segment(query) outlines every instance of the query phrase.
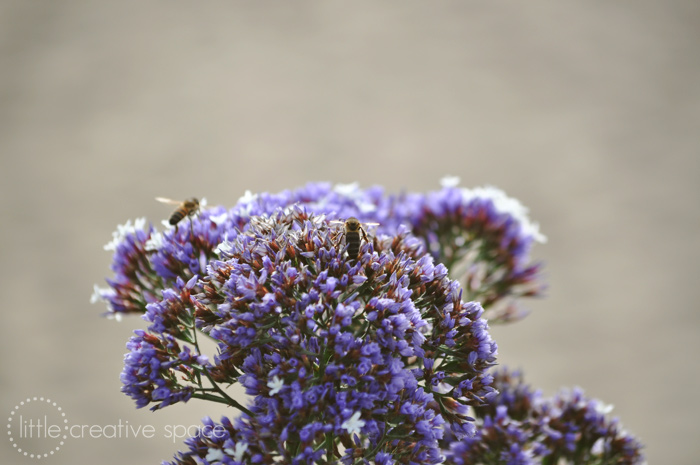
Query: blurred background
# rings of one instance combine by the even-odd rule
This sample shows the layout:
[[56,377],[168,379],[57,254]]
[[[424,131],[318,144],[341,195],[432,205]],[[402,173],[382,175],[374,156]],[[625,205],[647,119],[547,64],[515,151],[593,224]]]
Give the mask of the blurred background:
[[[532,314],[519,324],[493,328],[503,364],[524,369],[529,382],[551,396],[561,387],[583,386],[587,394],[613,404],[625,427],[644,442],[649,463],[696,464],[700,453],[699,431],[700,259],[700,3],[694,1],[564,2],[379,1],[277,2],[122,1],[118,2],[3,0],[0,4],[0,78],[1,236],[0,413],[5,415],[27,396],[48,396],[62,407],[71,425],[106,425],[128,422],[133,425],[199,425],[201,417],[236,413],[196,400],[155,413],[140,409],[119,391],[123,354],[132,330],[145,325],[137,316],[118,323],[99,317],[105,306],[88,303],[94,282],[104,287],[111,258],[102,248],[117,225],[142,215],[157,224],[172,212],[153,197],[206,197],[210,204],[233,205],[245,190],[275,192],[318,180],[384,186],[389,192],[436,190],[443,175],[460,176],[464,187],[495,185],[523,202],[550,241],[535,248],[533,257],[546,263],[548,297],[527,302]],[[161,463],[183,446],[161,434],[151,439],[69,439],[49,463]],[[1,440],[0,463],[32,463]]]

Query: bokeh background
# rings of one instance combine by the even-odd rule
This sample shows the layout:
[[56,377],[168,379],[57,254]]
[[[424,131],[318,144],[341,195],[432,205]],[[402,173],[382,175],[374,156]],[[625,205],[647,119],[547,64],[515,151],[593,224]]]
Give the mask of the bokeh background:
[[[121,1],[117,2],[1,0],[0,5],[0,80],[1,238],[0,412],[4,415],[26,396],[47,396],[61,404],[71,424],[108,425],[121,421],[136,425],[197,425],[204,415],[236,414],[197,400],[156,413],[137,409],[119,390],[122,359],[131,331],[145,324],[137,317],[119,323],[101,318],[104,306],[88,304],[93,285],[109,275],[110,254],[101,250],[117,224],[142,215],[157,223],[171,212],[152,198],[206,197],[210,203],[232,206],[245,190],[275,192],[316,180],[386,186],[387,191],[436,189],[445,174],[460,176],[464,186],[496,185],[524,203],[550,241],[535,248],[534,257],[547,263],[548,297],[527,303],[533,314],[516,325],[493,328],[503,364],[523,368],[529,381],[550,395],[563,386],[582,386],[588,394],[612,404],[627,429],[645,441],[648,463],[697,464],[700,453],[699,429],[700,277],[700,3],[695,1],[427,2],[343,2]],[[50,463],[156,463],[171,458],[182,442],[158,436],[152,439],[70,439]],[[0,443],[0,462],[7,465],[35,462],[16,453],[5,438]]]

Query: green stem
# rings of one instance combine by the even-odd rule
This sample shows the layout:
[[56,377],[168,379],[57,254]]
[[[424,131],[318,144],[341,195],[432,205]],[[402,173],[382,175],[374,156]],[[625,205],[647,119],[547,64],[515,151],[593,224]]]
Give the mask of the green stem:
[[328,433],[327,432],[326,438],[327,456],[327,460],[330,464],[331,459],[335,458],[334,455],[333,450],[334,436],[332,431]]
[[212,378],[208,371],[204,367],[203,372],[207,378],[212,384],[214,389],[228,401],[229,405],[234,407],[238,409],[249,416],[253,416],[252,412],[250,411],[227,394],[219,386]]
[[229,403],[226,399],[216,396],[210,394],[202,393],[196,393],[196,392],[192,394],[192,398],[196,398],[204,400],[211,401],[224,404],[229,405]]

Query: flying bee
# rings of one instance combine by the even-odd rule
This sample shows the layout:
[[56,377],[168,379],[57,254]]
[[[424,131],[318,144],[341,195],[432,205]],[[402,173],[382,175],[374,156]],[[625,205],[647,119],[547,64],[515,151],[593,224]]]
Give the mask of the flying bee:
[[172,214],[169,219],[169,224],[175,226],[177,229],[177,224],[186,217],[191,217],[199,211],[200,204],[198,199],[193,197],[184,201],[178,201],[161,197],[156,197],[156,200],[160,202],[177,206],[176,210]]
[[[362,239],[366,242],[370,242],[361,222],[356,217],[351,217],[344,221],[331,221],[331,223],[344,225],[344,233],[348,256],[353,259],[357,259],[359,255]],[[363,223],[367,226],[376,226],[380,223]]]

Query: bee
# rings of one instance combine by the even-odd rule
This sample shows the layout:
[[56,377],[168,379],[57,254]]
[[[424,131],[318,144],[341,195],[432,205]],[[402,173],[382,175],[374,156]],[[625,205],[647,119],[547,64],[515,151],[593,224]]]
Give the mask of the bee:
[[184,201],[178,201],[161,197],[156,197],[157,201],[164,203],[178,206],[176,210],[172,214],[169,219],[169,224],[175,226],[177,229],[177,224],[186,217],[190,217],[196,214],[199,210],[200,204],[198,199],[193,197]]
[[[358,259],[362,240],[369,243],[369,240],[361,222],[356,217],[351,217],[344,221],[331,221],[331,223],[340,224],[344,224],[344,233],[348,256],[352,259]],[[363,223],[367,226],[376,226],[380,223]]]

